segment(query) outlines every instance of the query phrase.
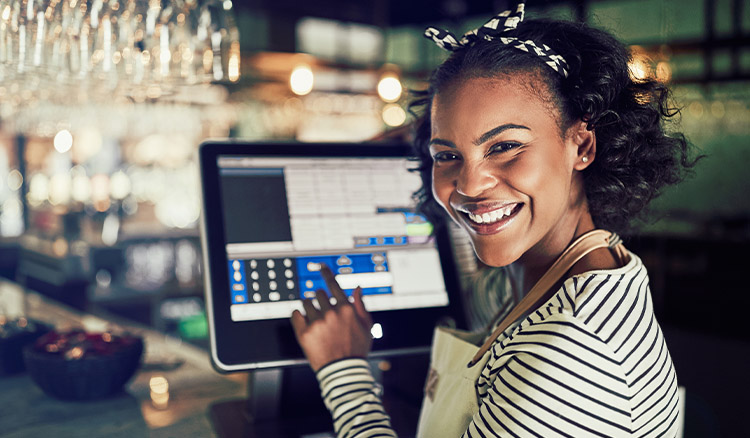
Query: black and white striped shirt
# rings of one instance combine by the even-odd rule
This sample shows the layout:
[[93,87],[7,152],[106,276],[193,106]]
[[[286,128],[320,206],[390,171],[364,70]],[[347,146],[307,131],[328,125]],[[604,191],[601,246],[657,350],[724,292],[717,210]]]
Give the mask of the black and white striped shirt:
[[[493,346],[490,358],[476,383],[480,409],[465,432],[464,437],[518,436],[565,437],[672,437],[677,434],[679,405],[676,375],[663,335],[654,315],[647,273],[640,259],[632,254],[626,266],[611,270],[592,271],[569,278],[551,299],[503,334]],[[395,436],[378,394],[378,387],[364,359],[347,359],[330,364],[317,372],[325,404],[332,413],[335,429],[339,437],[362,437]]]

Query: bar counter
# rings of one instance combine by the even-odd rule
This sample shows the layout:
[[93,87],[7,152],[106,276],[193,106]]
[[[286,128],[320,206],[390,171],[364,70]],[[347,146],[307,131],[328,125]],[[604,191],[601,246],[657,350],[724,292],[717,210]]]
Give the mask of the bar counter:
[[[221,375],[214,371],[204,350],[152,330],[119,320],[80,313],[33,292],[26,291],[14,283],[0,280],[0,313],[11,317],[20,315],[52,325],[58,329],[82,327],[89,331],[102,331],[114,325],[144,338],[145,347],[141,366],[122,392],[108,398],[90,401],[62,401],[48,396],[35,384],[27,373],[0,376],[0,437],[9,438],[52,436],[57,438],[74,437],[94,438],[99,437],[210,437],[216,435],[209,418],[209,408],[212,403],[247,397],[247,374]],[[163,383],[162,376],[168,383],[168,400],[163,396],[156,398],[152,395],[151,384],[154,378]]]

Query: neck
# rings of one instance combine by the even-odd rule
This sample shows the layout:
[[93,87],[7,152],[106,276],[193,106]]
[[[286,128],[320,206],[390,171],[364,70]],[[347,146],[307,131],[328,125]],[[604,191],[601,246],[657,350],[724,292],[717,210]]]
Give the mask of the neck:
[[573,216],[568,223],[562,223],[523,256],[518,262],[522,276],[522,294],[525,295],[547,271],[564,250],[576,239],[587,232],[596,228],[586,207],[578,214]]

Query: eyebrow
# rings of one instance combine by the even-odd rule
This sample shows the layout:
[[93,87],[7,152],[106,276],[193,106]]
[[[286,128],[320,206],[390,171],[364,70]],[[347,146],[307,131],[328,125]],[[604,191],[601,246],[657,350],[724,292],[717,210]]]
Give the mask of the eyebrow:
[[[473,141],[474,145],[478,146],[494,137],[499,134],[507,130],[514,129],[518,129],[531,130],[527,126],[514,124],[503,124],[492,129],[481,135],[480,137]],[[435,144],[444,146],[456,149],[458,147],[453,142],[446,140],[438,138],[434,138],[429,141],[429,145]]]
[[433,144],[440,145],[455,149],[458,147],[453,142],[446,140],[438,138],[434,138],[429,141],[428,146]]
[[522,129],[529,130],[531,129],[523,125],[511,124],[503,124],[492,129],[486,132],[473,142],[474,145],[478,146],[494,137],[495,136],[507,130],[512,129]]

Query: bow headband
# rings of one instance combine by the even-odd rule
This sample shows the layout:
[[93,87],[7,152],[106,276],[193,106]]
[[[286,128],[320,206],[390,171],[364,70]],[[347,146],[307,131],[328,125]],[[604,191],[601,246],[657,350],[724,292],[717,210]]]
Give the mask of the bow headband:
[[482,40],[491,41],[496,40],[506,45],[510,45],[514,48],[530,53],[539,57],[551,68],[564,77],[568,77],[568,65],[564,58],[553,51],[550,47],[545,44],[538,45],[530,40],[521,40],[515,37],[502,36],[506,32],[516,29],[519,23],[523,21],[525,4],[522,0],[517,5],[515,11],[509,10],[504,11],[493,17],[479,28],[468,31],[459,40],[451,31],[434,27],[425,28],[424,36],[434,41],[440,48],[450,51],[456,51],[471,46],[476,42]]

